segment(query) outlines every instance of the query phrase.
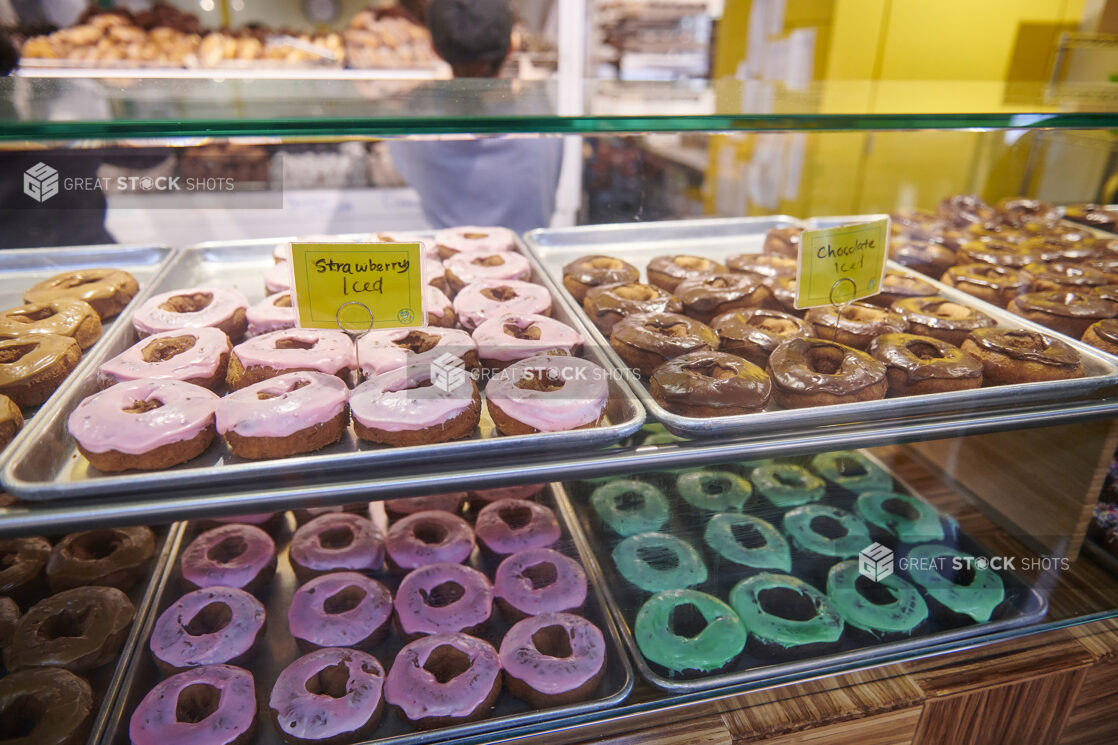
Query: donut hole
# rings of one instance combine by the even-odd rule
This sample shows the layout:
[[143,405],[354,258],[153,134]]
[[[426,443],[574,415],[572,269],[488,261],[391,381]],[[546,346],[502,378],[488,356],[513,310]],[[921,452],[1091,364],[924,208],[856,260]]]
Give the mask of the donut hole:
[[195,614],[191,620],[183,628],[190,636],[203,636],[216,633],[227,627],[232,621],[233,615],[232,610],[226,602],[215,601],[208,604]]
[[835,540],[846,536],[849,532],[847,528],[838,520],[829,516],[816,516],[810,521],[809,526],[810,530],[815,533],[828,539]]
[[19,695],[7,703],[0,713],[0,738],[6,741],[26,737],[34,733],[40,723],[47,714],[47,710],[40,698],[30,694]]
[[733,378],[737,376],[737,372],[732,368],[713,360],[706,360],[685,365],[685,369],[703,377],[721,380]]
[[929,343],[920,341],[913,341],[905,345],[905,349],[913,356],[922,361],[929,361],[939,359],[942,357],[937,348]]
[[363,602],[367,594],[365,590],[352,584],[343,588],[326,599],[323,604],[323,611],[330,615],[340,615],[354,610]]
[[279,307],[288,308],[292,307],[292,302],[290,294],[285,293],[276,299],[273,303],[273,307]]
[[116,532],[109,530],[98,530],[81,535],[70,543],[70,552],[73,557],[82,561],[97,561],[109,557],[121,547],[122,541]]
[[53,641],[58,639],[82,637],[86,635],[87,626],[90,620],[91,609],[87,606],[79,609],[62,609],[46,618],[38,629],[38,636],[48,641]]
[[834,466],[839,476],[849,478],[865,476],[869,473],[860,462],[855,459],[847,457],[840,457],[835,460]]
[[318,542],[323,549],[338,550],[349,547],[355,541],[355,535],[351,527],[345,526],[325,530],[318,534]]
[[159,408],[163,406],[162,401],[153,398],[146,400],[133,400],[129,407],[121,409],[125,413],[140,415]]
[[295,391],[310,385],[310,381],[304,379],[300,379],[287,383],[285,389],[277,393],[274,392],[262,391],[256,393],[258,400],[267,400],[279,397]]
[[896,597],[888,587],[878,582],[872,581],[860,574],[855,580],[854,588],[858,594],[874,605],[882,606],[893,605],[896,601]]
[[336,699],[346,698],[349,679],[349,670],[344,661],[340,661],[336,664],[324,667],[306,681],[304,687],[308,693],[318,696],[326,696]]
[[157,339],[152,341],[144,347],[141,353],[144,361],[148,363],[154,363],[166,361],[193,348],[197,341],[196,337],[188,335]]
[[506,263],[504,258],[500,254],[483,257],[474,258],[470,263],[477,266],[491,267],[504,265]]
[[1047,350],[1048,345],[1043,336],[1037,333],[1024,330],[1010,330],[1002,333],[1001,335],[1010,346],[1011,344],[1012,349],[1026,352],[1041,353]]
[[470,658],[467,654],[450,645],[442,644],[432,650],[423,666],[424,670],[433,675],[439,684],[445,684],[468,671],[472,666]]
[[967,562],[965,561],[961,562],[959,568],[955,569],[954,562],[946,559],[946,557],[942,557],[934,563],[937,573],[945,579],[959,586],[969,586],[974,582],[977,576],[973,561]]
[[[885,315],[885,311],[875,307],[869,307],[861,305],[851,305],[842,310],[838,315],[838,319],[848,319],[854,321],[869,321],[876,320]],[[828,318],[827,325],[834,325],[834,319]]]
[[617,259],[609,257],[596,257],[586,262],[589,267],[596,269],[607,269],[605,270],[619,269],[623,268],[624,264],[623,262]]
[[506,524],[511,530],[519,530],[528,526],[532,519],[532,510],[523,505],[514,504],[512,505],[503,505],[498,509],[497,514],[500,520]]
[[200,292],[188,294],[172,296],[159,305],[159,309],[175,313],[194,313],[206,309],[213,301],[213,294],[208,292]]
[[614,503],[617,510],[624,512],[642,510],[645,505],[645,499],[643,495],[633,491],[624,491],[615,498]]
[[882,502],[882,509],[905,520],[914,522],[919,519],[920,515],[919,511],[906,501],[896,498],[890,498]]
[[626,300],[645,301],[656,299],[659,295],[654,288],[646,285],[638,284],[629,284],[615,288],[612,292],[619,297]]
[[667,321],[657,321],[653,320],[646,323],[645,328],[654,333],[664,337],[675,338],[686,336],[689,332],[689,327],[686,323]]
[[204,721],[215,713],[219,706],[221,698],[221,691],[215,686],[205,683],[194,683],[183,688],[178,695],[175,714],[176,721],[188,724],[194,724]]
[[688,638],[694,638],[701,634],[707,627],[707,621],[697,606],[692,603],[683,603],[673,608],[670,614],[668,625],[671,632],[677,636]]
[[416,354],[427,352],[434,348],[440,342],[441,337],[419,331],[410,331],[403,337],[394,341],[394,345],[400,348],[407,349]]
[[278,350],[311,350],[317,347],[318,341],[314,340],[308,341],[296,338],[281,338],[275,342],[274,348]]
[[836,374],[839,370],[845,355],[842,349],[834,346],[824,345],[810,347],[804,355],[806,364],[811,371],[815,373],[830,375]]
[[35,342],[26,342],[28,343],[15,344],[6,346],[0,350],[0,364],[7,364],[16,362],[35,351],[39,345]]
[[637,559],[658,571],[673,571],[679,567],[679,558],[676,552],[666,547],[660,546],[642,546],[637,549]]
[[537,591],[552,585],[558,580],[558,571],[555,565],[550,562],[542,562],[528,567],[522,571],[522,575],[530,582],[532,589]]
[[715,496],[720,495],[730,490],[730,485],[727,479],[719,477],[705,480],[701,483],[701,488],[704,493],[708,495]]
[[672,258],[672,263],[676,266],[689,271],[702,270],[706,270],[712,263],[708,260],[703,258],[691,256],[676,256]]
[[758,602],[763,613],[792,621],[808,621],[816,617],[818,613],[816,606],[810,597],[799,591],[785,587],[777,587],[761,590],[758,594]]
[[462,234],[462,237],[468,240],[480,240],[489,237],[489,234],[484,232],[478,232],[467,232]]
[[499,286],[492,288],[485,288],[480,291],[481,295],[486,298],[498,302],[509,302],[518,297],[518,293],[513,288],[505,286]]
[[805,479],[802,473],[794,472],[789,472],[779,471],[773,474],[775,480],[782,486],[792,488],[801,488],[805,486]]
[[426,605],[431,607],[438,608],[449,606],[459,601],[465,594],[465,588],[460,584],[454,581],[445,581],[433,587],[429,591],[425,588],[420,588],[420,595]]
[[923,308],[923,311],[938,318],[957,320],[965,319],[974,315],[974,311],[962,305],[949,301],[927,303]]
[[413,535],[419,542],[430,545],[439,544],[447,540],[448,532],[445,526],[438,522],[428,522],[420,522],[415,525],[413,529]]
[[797,330],[798,326],[792,321],[778,317],[772,316],[754,316],[748,324],[775,335],[781,336],[793,333]]
[[763,534],[752,525],[747,523],[733,523],[730,528],[731,534],[735,542],[745,549],[757,549],[765,547],[768,543]]
[[705,287],[712,288],[723,289],[728,288],[731,286],[729,281],[725,277],[719,276],[706,279],[703,283]]
[[206,558],[209,560],[219,564],[227,564],[235,560],[242,555],[248,550],[248,543],[243,537],[234,535],[224,538],[209,549],[206,553]]
[[523,375],[515,384],[517,388],[542,392],[554,392],[562,389],[565,383],[562,378],[555,370],[545,368],[541,369],[531,369],[525,370]]
[[567,630],[562,626],[553,624],[539,629],[532,634],[532,642],[537,651],[546,656],[558,659],[563,659],[571,657],[573,653],[570,642],[570,636]]
[[538,340],[542,337],[542,332],[538,325],[533,323],[525,327],[520,326],[514,322],[504,323],[503,330],[505,335],[524,340]]

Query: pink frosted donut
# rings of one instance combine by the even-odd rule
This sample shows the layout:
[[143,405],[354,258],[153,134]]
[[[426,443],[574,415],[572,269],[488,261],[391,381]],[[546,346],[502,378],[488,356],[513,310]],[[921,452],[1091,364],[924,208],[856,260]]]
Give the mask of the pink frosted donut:
[[347,649],[319,649],[299,658],[286,667],[277,678],[270,695],[269,706],[276,726],[284,740],[295,743],[346,742],[369,739],[380,721],[383,711],[383,689],[385,673],[379,661],[368,653]]
[[291,303],[291,296],[290,291],[284,291],[269,296],[247,309],[246,316],[248,325],[246,333],[247,337],[255,337],[269,332],[292,328],[296,326],[296,312]]
[[224,381],[228,361],[232,346],[225,333],[215,328],[165,331],[149,336],[100,366],[99,377],[104,386],[142,378],[172,380],[178,380],[212,389]]
[[518,280],[483,280],[465,285],[454,298],[454,309],[462,326],[471,332],[487,320],[509,314],[518,315],[531,314],[550,315],[552,299],[548,290],[543,286]]
[[431,510],[412,514],[396,522],[389,528],[386,541],[386,549],[389,560],[394,567],[405,572],[428,564],[449,562],[458,563],[466,561],[475,549],[474,534],[468,523],[460,517],[446,512]]
[[281,243],[276,245],[273,251],[273,260],[275,264],[279,264],[283,262],[288,262],[291,258],[291,247],[290,243]]
[[447,328],[454,328],[458,322],[457,316],[453,304],[443,291],[433,285],[429,285],[424,288],[424,307],[426,315],[427,325]]
[[499,227],[463,226],[439,230],[433,238],[441,257],[445,260],[458,253],[480,251],[514,251],[516,247],[516,234],[507,228]]
[[148,646],[160,670],[166,674],[204,665],[227,663],[238,664],[249,656],[264,628],[266,616],[264,606],[253,596],[241,589],[215,586],[187,593],[163,612],[155,622]]
[[212,327],[224,331],[234,343],[242,337],[247,326],[246,313],[248,302],[242,294],[236,291],[209,287],[198,287],[168,292],[151,297],[140,306],[133,315],[132,323],[139,336],[143,337],[163,331]]
[[589,698],[595,693],[604,670],[606,647],[603,635],[597,627],[582,617],[564,613],[530,616],[516,623],[507,633],[501,643],[499,657],[508,678],[509,692],[537,707],[569,704]]
[[530,280],[532,273],[531,265],[524,256],[514,251],[504,250],[480,250],[456,254],[448,259],[444,265],[446,281],[452,293],[458,293],[465,285],[482,280]]
[[328,514],[335,514],[345,512],[353,514],[369,516],[366,502],[323,507],[294,509],[292,512],[295,518],[297,525],[302,525],[317,517]]
[[561,533],[557,519],[550,508],[532,501],[515,499],[507,499],[489,504],[479,512],[475,525],[475,534],[484,547],[494,554],[506,555],[529,549],[547,547],[559,540]]
[[381,231],[376,234],[377,239],[382,242],[401,243],[419,243],[424,257],[433,258],[437,260],[439,256],[437,245],[432,240],[421,237],[414,234],[405,232]]
[[228,524],[244,524],[256,526],[270,533],[284,525],[284,513],[252,513],[226,517],[217,517],[204,519],[198,522],[204,529],[208,529]]
[[[492,708],[500,692],[501,670],[499,657],[495,649],[485,641],[465,634],[432,634],[409,643],[397,655],[387,676],[384,689],[385,701],[399,709],[403,717],[420,729],[476,720],[484,717]],[[448,679],[439,676],[448,668],[453,668],[455,660],[468,661],[468,669]]]
[[425,256],[423,260],[423,275],[426,281],[425,284],[436,288],[445,293],[448,289],[447,280],[443,263],[438,259]]
[[383,501],[384,510],[390,520],[396,520],[418,512],[431,510],[440,511],[456,514],[460,512],[467,496],[466,492],[455,492],[416,497],[387,500]]
[[435,360],[447,353],[464,360],[468,369],[477,369],[477,351],[473,339],[465,331],[432,326],[413,328],[373,330],[360,337],[357,343],[357,353],[362,371],[367,377],[403,368],[417,367],[427,371]]
[[293,595],[288,613],[289,632],[303,648],[338,647],[370,648],[381,642],[387,634],[393,607],[392,596],[388,589],[378,581],[356,572],[337,572],[316,577],[300,587]]
[[297,578],[302,582],[325,573],[344,570],[361,571],[374,571],[382,567],[384,556],[383,536],[371,521],[358,515],[343,512],[319,516],[297,529],[291,540],[289,552],[290,560]]
[[436,563],[419,568],[406,575],[397,589],[394,605],[401,632],[409,638],[425,634],[462,632],[472,634],[481,634],[492,614],[493,589],[485,575],[476,569],[458,563]]
[[291,290],[291,271],[289,263],[285,262],[281,262],[275,264],[264,272],[264,286],[266,294],[271,295]]
[[356,388],[349,398],[354,421],[354,430],[360,439],[397,446],[409,446],[454,440],[472,435],[480,418],[480,395],[473,380],[466,375],[452,391],[429,383],[431,369],[417,369],[414,365],[371,377]]
[[241,668],[229,665],[210,665],[190,669],[167,678],[152,688],[133,712],[128,728],[131,745],[238,745],[248,741],[255,729],[257,717],[255,685],[252,674]]
[[582,567],[568,556],[549,548],[535,548],[516,553],[506,558],[497,569],[494,580],[494,592],[503,614],[512,621],[525,616],[578,610],[584,605],[587,594],[587,577]]
[[486,386],[487,406],[495,425],[502,433],[514,435],[541,432],[563,431],[595,425],[603,418],[609,396],[608,373],[600,366],[590,361],[574,357],[537,356],[514,363],[496,375]]
[[499,368],[519,360],[540,355],[575,355],[584,343],[583,337],[571,327],[549,317],[534,314],[510,315],[488,319],[473,331],[472,338],[477,347],[477,354],[484,367]]
[[230,524],[203,532],[196,537],[182,554],[180,564],[183,583],[192,590],[217,586],[238,588],[253,592],[261,588],[269,582],[274,574],[276,563],[276,549],[272,538],[260,528],[243,524]]
[[357,366],[355,349],[352,340],[343,332],[330,330],[294,328],[269,332],[252,338],[233,347],[226,381],[235,390],[284,373],[297,372],[319,372],[348,379]]
[[504,499],[531,499],[538,495],[543,489],[546,484],[528,484],[515,486],[483,490],[471,490],[468,494],[471,501],[471,509],[479,509],[492,502]]

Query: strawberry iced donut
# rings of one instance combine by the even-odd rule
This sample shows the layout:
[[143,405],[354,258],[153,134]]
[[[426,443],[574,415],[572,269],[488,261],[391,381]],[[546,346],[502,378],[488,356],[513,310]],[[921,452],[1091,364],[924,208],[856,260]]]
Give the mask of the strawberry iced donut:
[[69,416],[68,428],[80,451],[96,469],[108,472],[164,469],[190,460],[206,450],[214,436],[215,411],[220,399],[211,391],[182,381],[141,379],[118,384],[84,399]]
[[227,374],[227,382],[234,391],[285,373],[306,371],[324,373],[348,380],[357,366],[354,345],[345,332],[316,329],[293,328],[261,334],[235,346],[232,351]]
[[290,291],[284,291],[269,296],[247,309],[246,316],[248,324],[246,337],[254,337],[268,332],[292,328],[296,326],[296,313],[292,304]]
[[527,616],[566,611],[577,612],[583,607],[587,594],[587,578],[584,570],[576,561],[559,552],[549,548],[536,548],[518,552],[506,558],[499,566],[494,578],[494,591],[498,606],[505,618],[512,622]]
[[348,398],[349,391],[345,383],[335,376],[317,372],[294,372],[268,379],[227,395],[218,402],[216,414],[217,431],[224,436],[234,455],[250,459],[275,458],[316,451],[339,440],[345,432],[349,422]]
[[278,676],[270,694],[269,705],[275,725],[284,740],[290,743],[326,743],[363,741],[371,737],[382,717],[385,672],[379,661],[372,655],[357,650],[331,648],[314,651],[292,662]]
[[559,540],[561,532],[557,519],[550,508],[532,501],[515,499],[507,499],[492,503],[480,510],[474,527],[476,536],[484,548],[496,555],[508,555],[524,550],[551,546]]
[[514,232],[502,227],[464,226],[440,230],[435,234],[434,241],[440,257],[445,261],[456,254],[480,251],[514,251],[516,247],[516,236]]
[[596,691],[604,671],[606,652],[605,640],[600,630],[586,619],[571,614],[560,613],[533,616],[519,621],[507,632],[500,645],[500,658],[510,693],[537,708],[570,704],[590,698]]
[[482,280],[530,280],[532,273],[531,267],[524,255],[508,250],[479,250],[457,254],[447,259],[444,265],[446,281],[452,295],[458,293],[465,285]]
[[251,740],[257,721],[256,691],[252,674],[241,668],[229,665],[210,665],[191,669],[166,679],[156,685],[143,699],[132,714],[129,727],[129,738],[132,745],[243,745]]
[[303,650],[328,647],[355,647],[369,649],[380,643],[388,633],[393,607],[392,595],[386,587],[376,580],[355,572],[337,572],[316,577],[300,587],[293,595],[288,612],[289,631]]
[[434,241],[414,234],[405,232],[381,231],[376,234],[376,239],[383,242],[398,243],[419,243],[421,252],[424,257],[438,260],[439,256],[438,248]]
[[116,357],[101,365],[98,373],[103,388],[117,383],[145,378],[167,380],[177,380],[213,389],[224,382],[232,345],[225,333],[214,327],[188,330],[176,330],[157,333],[143,339]]
[[425,511],[415,513],[396,522],[389,528],[386,540],[386,550],[390,566],[396,571],[405,572],[434,563],[461,563],[467,560],[473,552],[475,545],[473,530],[465,520],[453,514],[441,511]]
[[425,280],[425,284],[436,288],[445,293],[448,291],[448,287],[444,264],[436,258],[424,257],[423,262],[423,276]]
[[189,592],[163,611],[154,625],[149,644],[152,655],[161,671],[166,674],[210,664],[240,664],[250,656],[264,629],[266,616],[265,608],[255,597],[241,589],[216,586]]
[[243,589],[247,592],[254,592],[264,587],[274,575],[276,564],[276,547],[271,537],[260,528],[243,524],[229,524],[200,533],[182,554],[180,561],[181,574],[184,585],[193,590],[217,586]]
[[275,246],[272,254],[274,263],[277,264],[290,261],[291,257],[291,247],[290,243],[280,243]]
[[350,405],[354,420],[354,430],[361,439],[396,446],[409,446],[449,441],[470,436],[479,422],[481,410],[480,395],[472,378],[466,374],[459,381],[448,377],[446,387],[454,386],[451,391],[430,383],[431,371],[410,366],[375,376],[358,386],[350,396]]
[[447,328],[453,328],[459,323],[453,303],[440,288],[429,284],[424,289],[424,308],[428,325]]
[[453,514],[460,513],[467,496],[467,492],[454,492],[415,497],[386,500],[382,502],[385,513],[390,521],[398,520],[416,512],[431,510],[443,511]]
[[476,346],[473,339],[464,331],[433,326],[424,326],[415,328],[372,330],[361,336],[357,343],[357,352],[362,372],[367,376],[373,376],[403,368],[411,370],[428,369],[435,360],[447,353],[464,360],[467,369],[474,370],[478,365]]
[[428,635],[408,644],[398,653],[387,676],[384,689],[385,700],[398,709],[401,716],[419,729],[428,729],[478,720],[488,715],[500,694],[502,675],[500,660],[495,649],[483,640],[461,633]]
[[180,329],[193,329],[211,327],[221,329],[234,342],[241,339],[247,327],[246,312],[249,304],[242,294],[236,291],[216,288],[198,287],[163,293],[150,298],[137,309],[132,319],[133,326],[140,338],[164,331]]
[[382,534],[370,520],[361,516],[344,512],[319,516],[298,528],[290,542],[289,557],[297,579],[302,582],[326,573],[340,571],[374,572],[382,566],[384,558],[384,544]]
[[264,272],[264,286],[266,294],[271,295],[291,290],[291,274],[290,265],[286,262],[282,262],[274,265]]
[[584,343],[583,337],[571,327],[547,316],[530,314],[520,315],[509,314],[485,321],[473,331],[472,337],[478,348],[478,356],[482,365],[488,368],[500,369],[514,362],[530,357],[541,355],[576,355]]
[[545,287],[528,282],[513,280],[481,280],[465,286],[454,298],[454,309],[462,326],[471,332],[487,320],[510,314],[516,315],[533,314],[549,316],[551,312],[552,297]]
[[571,357],[537,356],[510,365],[493,378],[486,387],[487,408],[494,424],[501,433],[509,435],[562,431],[596,426],[603,419],[609,398],[608,372],[600,366],[587,360]]
[[478,635],[484,631],[492,614],[493,589],[487,577],[480,571],[458,563],[436,563],[419,568],[407,574],[398,587],[394,602],[395,611],[401,632],[410,640],[427,634],[459,632]]

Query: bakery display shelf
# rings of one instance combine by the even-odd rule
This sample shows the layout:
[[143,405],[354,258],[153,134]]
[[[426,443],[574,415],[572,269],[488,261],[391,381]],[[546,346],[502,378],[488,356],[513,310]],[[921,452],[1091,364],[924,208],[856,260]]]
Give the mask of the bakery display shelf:
[[[616,442],[640,428],[646,412],[619,381],[611,380],[607,419],[600,427],[504,437],[497,432],[484,405],[477,433],[471,439],[426,445],[392,447],[363,442],[348,428],[340,441],[314,453],[287,458],[256,461],[233,456],[219,436],[201,456],[168,470],[110,474],[96,471],[79,452],[67,429],[67,415],[85,398],[99,390],[97,366],[128,348],[136,341],[128,311],[114,332],[90,359],[82,374],[72,376],[51,406],[50,414],[32,425],[21,446],[12,448],[10,467],[0,479],[11,493],[25,500],[52,500],[111,494],[151,495],[190,488],[201,482],[213,488],[258,488],[263,484],[279,485],[310,475],[372,473],[372,469],[411,465],[417,470],[431,471],[435,462],[455,461],[461,463],[500,455],[557,453],[566,450],[590,450]],[[272,251],[278,243],[292,238],[204,244],[182,250],[150,288],[155,293],[203,286],[239,290],[252,304],[264,298],[263,271],[274,265]],[[580,326],[568,304],[552,285],[548,287],[553,296],[553,317],[578,329]],[[609,364],[593,345],[587,345],[584,356],[607,368]],[[533,266],[538,280],[547,283],[540,266]]]
[[[595,517],[589,498],[598,483],[578,482],[554,486],[564,512],[575,517],[593,549],[594,562],[591,566],[606,594],[608,603],[639,672],[651,684],[668,692],[685,693],[753,683],[804,674],[825,675],[853,667],[877,665],[881,656],[920,655],[926,648],[1035,624],[1045,617],[1048,607],[1046,598],[1015,572],[998,571],[1005,585],[1005,601],[994,620],[957,627],[940,625],[930,612],[925,629],[901,640],[868,643],[852,640],[844,631],[838,651],[797,659],[792,655],[784,662],[753,656],[748,647],[726,671],[698,677],[672,678],[654,669],[640,649],[634,635],[634,622],[638,611],[651,594],[634,587],[616,570],[611,553],[621,539],[608,531]],[[662,531],[692,544],[709,566],[709,580],[693,587],[727,602],[732,587],[753,573],[719,562],[702,542],[705,517],[699,516],[679,495],[673,483],[680,472],[667,471],[633,477],[655,486],[669,499],[669,519]],[[996,555],[962,530],[950,515],[939,514],[945,537],[940,543],[976,557],[988,557]],[[771,505],[755,490],[741,513],[765,519],[782,533],[781,516],[788,511]],[[804,575],[823,572],[823,559],[806,559],[793,548],[791,573],[825,592],[824,579]],[[827,481],[826,496],[814,503],[851,511],[857,494]],[[893,491],[926,500],[867,451],[860,453],[894,479]],[[724,470],[747,475],[754,462],[707,466],[711,470]],[[899,538],[879,539],[901,558]],[[807,466],[807,457],[780,458],[776,462]],[[871,527],[871,540],[877,537]]]
[[[1005,411],[1008,407],[1088,398],[1118,382],[1118,368],[1111,357],[1077,340],[1065,339],[1082,357],[1087,377],[1060,381],[1016,384],[797,409],[783,409],[773,403],[760,413],[702,418],[683,416],[670,412],[652,397],[646,384],[629,378],[630,387],[650,413],[676,434],[689,437],[744,435],[784,436],[807,432],[823,425],[832,428],[900,418],[967,411],[978,417],[989,411]],[[642,271],[653,257],[666,254],[698,255],[720,261],[737,253],[760,253],[767,230],[797,225],[820,227],[868,220],[873,216],[827,217],[801,221],[788,216],[720,219],[534,230],[526,235],[527,246],[536,254],[556,284],[561,284],[563,266],[588,254],[604,254],[624,259]],[[939,294],[960,304],[978,308],[995,319],[1000,327],[1021,328],[1052,333],[1047,329],[933,280]],[[624,370],[629,366],[615,353],[608,340],[579,307],[578,314],[594,340],[617,369]],[[559,289],[571,305],[579,305],[564,287]],[[905,268],[891,262],[890,268],[906,272]]]
[[[505,729],[535,725],[567,717],[581,717],[619,705],[628,697],[635,680],[625,649],[599,586],[591,582],[582,615],[602,630],[608,649],[605,672],[593,697],[583,702],[548,708],[534,708],[503,690],[491,715],[479,721],[420,731],[405,723],[386,703],[383,717],[371,740],[381,745],[405,745],[443,741],[457,741]],[[267,703],[272,685],[282,670],[302,654],[288,630],[287,611],[298,584],[289,561],[288,548],[295,520],[287,514],[281,530],[274,534],[278,550],[276,574],[265,590],[255,593],[266,608],[267,623],[254,654],[242,665],[253,673],[256,683],[258,721],[255,736],[244,745],[282,745],[283,741],[272,722]],[[183,594],[179,557],[195,533],[196,524],[189,524],[176,544],[169,571],[164,574],[130,655],[122,689],[97,745],[127,745],[130,714],[146,693],[162,678],[147,647],[152,628],[159,614]],[[552,491],[546,489],[537,500],[555,509],[564,534],[554,548],[586,566],[591,560],[584,541],[575,539],[576,529],[568,513],[559,512]],[[405,641],[395,624],[385,640],[371,650],[387,672]],[[510,626],[494,606],[493,617],[482,637],[497,647]],[[466,563],[491,578],[501,559],[483,555],[478,547]],[[385,567],[371,575],[395,593],[401,578]],[[387,522],[383,507],[377,503],[370,508],[370,515],[384,534]]]
[[252,66],[210,68],[146,67],[130,65],[90,67],[76,63],[30,59],[24,59],[15,73],[15,77],[34,79],[117,79],[126,78],[130,80],[157,79],[184,80],[212,80],[216,78],[234,80],[278,79],[283,80],[435,80],[447,77],[448,73],[439,67],[421,68],[348,68],[278,65],[270,67]]

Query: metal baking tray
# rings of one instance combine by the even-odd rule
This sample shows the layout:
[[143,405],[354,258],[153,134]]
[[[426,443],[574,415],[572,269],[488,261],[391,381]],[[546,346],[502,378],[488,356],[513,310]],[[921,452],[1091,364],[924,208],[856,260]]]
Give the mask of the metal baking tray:
[[[612,379],[606,424],[595,428],[515,436],[498,435],[484,405],[478,431],[472,439],[411,447],[388,447],[360,441],[350,428],[339,442],[314,453],[282,459],[255,461],[233,457],[219,436],[204,454],[189,462],[163,471],[104,474],[91,469],[67,431],[66,418],[79,402],[98,390],[97,365],[127,349],[136,341],[127,311],[111,336],[91,357],[81,375],[76,374],[52,408],[53,415],[36,424],[21,447],[12,448],[11,461],[0,475],[0,480],[12,494],[33,501],[80,497],[98,494],[154,494],[193,487],[202,482],[212,486],[290,483],[310,474],[367,472],[378,466],[420,465],[432,461],[475,461],[498,453],[502,455],[604,447],[640,429],[646,413],[627,388]],[[238,289],[253,303],[265,297],[262,272],[273,264],[272,251],[279,239],[203,244],[179,251],[153,284],[152,294],[199,285]],[[553,317],[578,329],[587,339],[584,356],[608,368],[611,362],[604,358],[572,311],[568,300],[548,281],[540,265],[533,263],[534,274],[553,293]]]
[[[575,517],[593,549],[594,557],[586,568],[596,574],[594,581],[603,588],[607,601],[640,674],[655,687],[675,693],[686,693],[805,673],[824,675],[858,666],[872,666],[877,660],[891,655],[913,653],[932,646],[1036,623],[1047,614],[1047,599],[1013,572],[1000,571],[1011,606],[1007,616],[992,622],[944,630],[929,616],[927,633],[916,637],[870,645],[854,643],[844,634],[838,653],[777,663],[752,657],[746,648],[731,671],[692,679],[670,679],[653,670],[641,653],[633,635],[632,624],[643,602],[650,596],[629,585],[614,568],[611,554],[620,539],[597,526],[587,500],[597,483],[579,482],[555,486],[562,512]],[[673,485],[675,473],[640,474],[630,477],[659,485],[671,504],[669,524],[661,530],[690,542],[708,560],[702,537],[705,521],[688,518],[690,507],[677,496]],[[979,542],[961,531],[951,517],[942,515],[946,536],[944,543],[976,556],[992,556]],[[707,583],[693,588],[712,594],[726,602],[732,587],[746,574],[722,568],[711,572]],[[764,518],[779,528],[782,511],[755,494],[744,513]],[[828,483],[826,497],[819,503],[850,509],[856,495]],[[894,490],[919,497],[918,493],[893,474]],[[710,470],[732,470],[743,473],[741,464],[711,465]],[[809,457],[775,459],[806,466]],[[866,451],[860,451],[888,472],[884,465]],[[798,574],[799,563],[793,554],[793,574]]]
[[[447,740],[615,707],[628,697],[635,680],[618,630],[609,613],[599,585],[592,581],[582,615],[601,629],[608,643],[607,666],[595,698],[584,702],[545,709],[535,709],[503,690],[489,719],[425,731],[415,730],[386,706],[384,716],[373,737],[376,743],[403,745]],[[259,647],[245,666],[255,675],[258,703],[258,723],[255,735],[248,745],[282,745],[283,740],[270,721],[268,702],[273,682],[287,665],[301,655],[287,628],[286,617],[290,599],[298,585],[290,566],[287,550],[294,520],[286,514],[287,522],[276,536],[278,552],[277,574],[266,590],[257,594],[266,607],[268,619]],[[110,714],[98,745],[127,745],[130,715],[146,693],[162,678],[147,647],[152,627],[159,614],[183,594],[177,549],[170,567],[157,590],[158,596],[141,630],[140,637],[125,673],[123,689]],[[583,540],[576,540],[577,531],[568,514],[555,509],[565,534],[553,548],[580,561],[591,578],[590,558]],[[387,672],[403,641],[395,627],[386,639],[372,651]],[[509,627],[496,609],[484,638],[496,647]],[[467,563],[492,577],[499,560],[483,556],[478,548]],[[401,578],[384,569],[372,574],[395,593]],[[382,502],[374,502],[369,511],[383,529],[386,523]],[[556,508],[555,494],[547,488],[538,501]],[[181,544],[184,549],[194,532],[188,527]]]
[[[874,401],[785,410],[772,402],[766,411],[751,414],[704,418],[680,416],[667,410],[652,398],[646,384],[627,375],[630,387],[651,414],[674,433],[685,437],[732,436],[755,437],[807,433],[819,427],[833,427],[953,412],[1008,408],[1025,404],[1048,403],[1089,396],[1101,388],[1118,383],[1118,369],[1111,357],[1075,340],[1068,340],[1082,356],[1088,377],[1071,380],[986,387],[972,390],[889,398]],[[782,215],[769,217],[676,221],[645,224],[596,226],[562,229],[544,229],[528,232],[525,242],[560,286],[563,266],[583,255],[601,253],[625,259],[642,270],[657,255],[679,253],[700,255],[720,260],[737,253],[760,253],[768,229],[796,225],[819,227],[859,220],[867,217],[822,218],[806,221]],[[940,294],[962,304],[980,308],[1004,327],[1023,328],[1051,333],[1045,328],[933,280]],[[618,369],[628,369],[601,332],[579,308],[579,315],[595,342]],[[570,304],[577,305],[565,288],[559,288]],[[891,269],[908,271],[890,261]]]

